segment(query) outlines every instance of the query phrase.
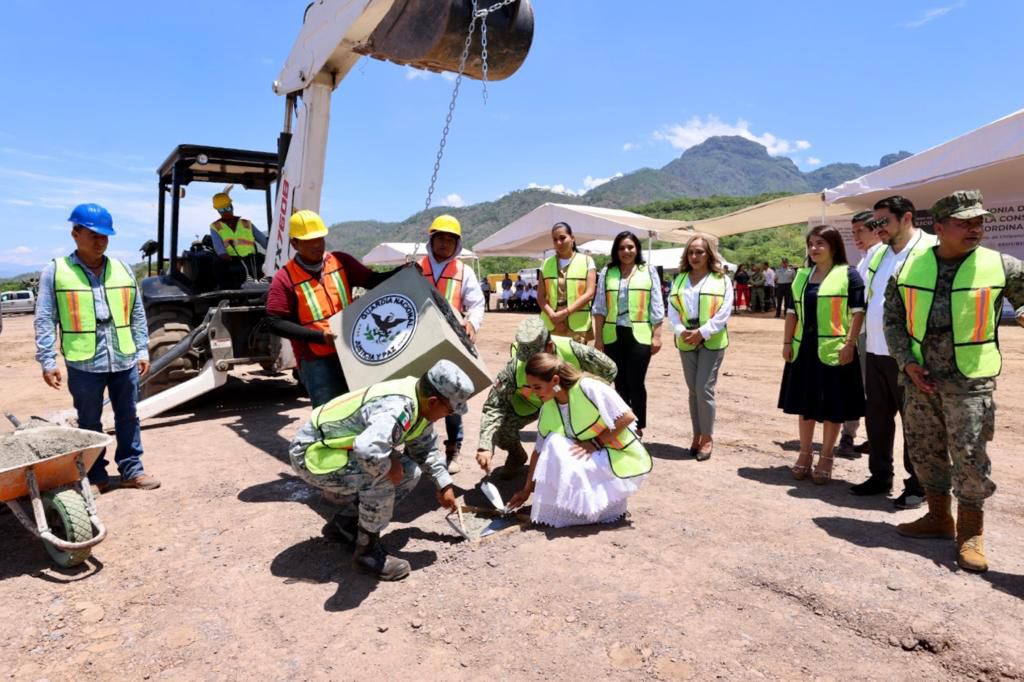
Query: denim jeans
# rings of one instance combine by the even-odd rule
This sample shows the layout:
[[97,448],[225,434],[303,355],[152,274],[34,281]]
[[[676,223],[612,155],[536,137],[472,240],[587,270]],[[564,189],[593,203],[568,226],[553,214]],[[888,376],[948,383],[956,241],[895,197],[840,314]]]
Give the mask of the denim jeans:
[[311,400],[312,406],[315,408],[328,402],[338,396],[348,392],[348,386],[341,367],[340,361],[336,355],[332,355],[310,359],[303,360],[299,363],[298,370],[299,376]]
[[461,444],[463,440],[463,423],[462,416],[457,414],[452,414],[445,417],[446,437],[446,442],[457,443]]
[[[103,395],[106,388],[114,411],[116,444],[115,461],[123,481],[143,475],[141,435],[139,420],[136,411],[139,381],[137,365],[128,370],[104,373],[92,373],[68,367],[68,385],[78,417],[79,428],[102,432]],[[87,474],[91,483],[101,484],[109,481],[105,449]]]

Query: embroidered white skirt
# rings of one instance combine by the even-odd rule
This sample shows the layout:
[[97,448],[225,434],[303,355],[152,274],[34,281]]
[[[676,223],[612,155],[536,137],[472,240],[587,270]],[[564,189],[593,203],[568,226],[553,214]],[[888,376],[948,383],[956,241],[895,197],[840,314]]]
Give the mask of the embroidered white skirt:
[[534,476],[535,486],[533,496],[531,518],[533,522],[558,528],[575,525],[615,522],[626,512],[628,497],[638,490],[645,476],[626,479],[619,478],[612,472],[606,450],[595,451],[589,458],[577,459],[570,454],[570,441],[560,434],[552,433],[541,442],[536,470]]

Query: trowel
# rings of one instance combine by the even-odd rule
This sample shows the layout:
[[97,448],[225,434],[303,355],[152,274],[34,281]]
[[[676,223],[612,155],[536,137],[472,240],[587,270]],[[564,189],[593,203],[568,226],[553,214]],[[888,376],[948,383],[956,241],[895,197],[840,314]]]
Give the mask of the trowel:
[[489,479],[489,475],[479,484],[484,495],[495,508],[497,510],[503,514],[509,513],[507,506],[503,500],[498,489]]

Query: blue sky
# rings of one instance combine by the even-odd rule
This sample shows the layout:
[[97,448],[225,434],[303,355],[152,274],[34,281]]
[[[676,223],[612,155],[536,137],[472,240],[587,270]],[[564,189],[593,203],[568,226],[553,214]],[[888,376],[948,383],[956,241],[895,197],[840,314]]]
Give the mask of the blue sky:
[[[598,0],[535,0],[536,27],[532,52],[513,78],[490,86],[490,102],[484,107],[478,82],[464,83],[435,197],[454,205],[489,200],[532,184],[580,192],[618,173],[663,165],[711,134],[744,134],[795,160],[803,170],[840,160],[873,165],[881,155],[899,149],[922,150],[1021,108],[1024,82],[1015,30],[1024,25],[1024,3],[1012,1],[723,2],[717,3]],[[178,143],[194,143],[272,151],[283,119],[283,101],[270,89],[299,29],[306,0],[237,0],[167,3],[6,0],[0,35],[0,57],[6,65],[0,126],[0,264],[35,265],[69,249],[67,214],[80,201],[97,201],[112,210],[118,232],[110,252],[135,261],[139,244],[156,232],[156,167]],[[364,58],[335,91],[322,209],[326,221],[370,218],[398,221],[421,209],[453,83],[441,77]],[[202,234],[212,216],[208,199],[217,188],[196,184],[185,201],[184,234]],[[262,224],[259,196],[236,192],[236,204]]]

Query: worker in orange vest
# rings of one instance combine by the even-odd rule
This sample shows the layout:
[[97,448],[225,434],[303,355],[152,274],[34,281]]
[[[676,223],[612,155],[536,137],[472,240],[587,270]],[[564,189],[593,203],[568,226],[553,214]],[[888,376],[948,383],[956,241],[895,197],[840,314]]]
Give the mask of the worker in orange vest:
[[301,210],[291,216],[289,223],[290,246],[296,251],[294,257],[276,273],[269,288],[266,305],[267,325],[271,332],[291,340],[300,378],[310,397],[313,408],[349,391],[334,344],[334,335],[329,328],[328,319],[351,303],[353,287],[372,288],[396,272],[373,272],[348,253],[326,250],[327,228],[318,214],[310,210]]
[[[435,218],[428,231],[429,235],[427,253],[419,262],[420,270],[462,317],[466,335],[472,343],[481,326],[485,310],[484,295],[477,277],[472,269],[466,267],[458,258],[462,250],[462,232],[460,223],[455,217],[445,214]],[[452,414],[445,418],[446,433],[445,450],[449,473],[456,473],[462,469],[458,461],[463,439],[462,415]]]

